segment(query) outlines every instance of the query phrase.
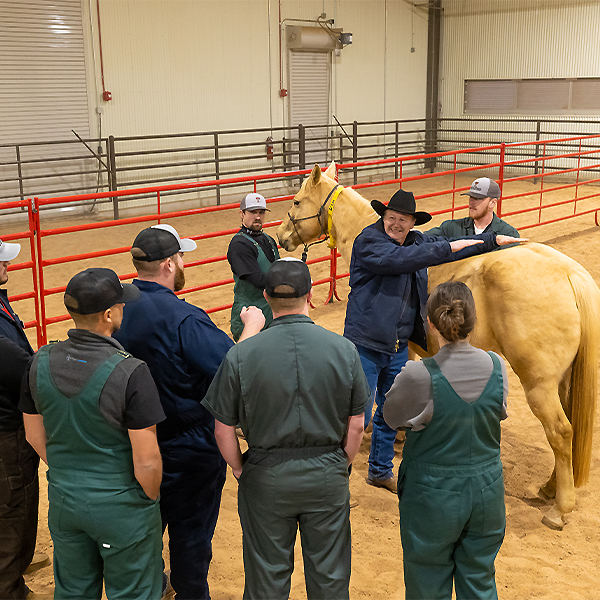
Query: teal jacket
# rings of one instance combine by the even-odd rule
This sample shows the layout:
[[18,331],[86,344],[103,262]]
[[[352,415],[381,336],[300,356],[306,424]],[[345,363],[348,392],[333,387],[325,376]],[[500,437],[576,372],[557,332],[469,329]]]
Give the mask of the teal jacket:
[[[440,226],[428,230],[424,233],[429,236],[437,236],[457,238],[473,235],[475,234],[473,218],[469,217],[460,219],[456,219],[444,221]],[[492,221],[484,231],[484,233],[489,233],[493,232],[497,234],[515,237],[520,237],[519,231],[494,214]]]

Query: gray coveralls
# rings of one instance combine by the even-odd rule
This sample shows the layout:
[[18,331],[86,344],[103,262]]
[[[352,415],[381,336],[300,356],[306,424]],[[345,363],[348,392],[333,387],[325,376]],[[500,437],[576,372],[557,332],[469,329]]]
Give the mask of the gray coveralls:
[[494,367],[485,389],[475,402],[468,403],[458,396],[441,372],[434,359],[422,360],[432,377],[434,408],[432,420],[425,429],[415,432],[408,429],[399,476],[398,490],[406,592],[406,599],[451,599],[453,579],[457,600],[497,598],[494,561],[504,537],[505,525],[504,485],[500,449],[500,424],[503,400],[503,382],[500,361],[490,352]]
[[301,538],[307,595],[308,599],[341,600],[348,597],[351,549],[349,511],[348,463],[342,445],[349,417],[361,414],[369,397],[369,390],[356,348],[351,342],[316,325],[305,315],[286,315],[273,320],[266,330],[231,348],[220,367],[202,403],[221,423],[242,428],[249,446],[239,483],[238,508],[242,527],[245,576],[244,598],[248,600],[284,599],[289,596],[291,576],[294,566],[294,545],[298,528]]

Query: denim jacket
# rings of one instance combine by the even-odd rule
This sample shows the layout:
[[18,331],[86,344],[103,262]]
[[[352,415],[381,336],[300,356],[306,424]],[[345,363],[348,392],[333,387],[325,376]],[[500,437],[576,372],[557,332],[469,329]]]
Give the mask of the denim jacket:
[[[490,251],[498,247],[495,241],[496,233],[486,233],[471,237],[483,240],[483,244],[468,247],[458,252],[452,253],[448,239],[428,236],[414,229],[409,232],[403,244],[398,243],[385,233],[382,219],[365,228],[357,237],[353,246],[350,268],[350,283],[351,290],[348,300],[344,332],[344,336],[358,345],[387,354],[393,354],[398,344],[403,345],[409,340],[426,349],[425,308],[427,297],[427,267],[445,263]],[[418,307],[410,307],[411,298],[418,297]],[[416,286],[416,295],[411,293],[412,281]]]

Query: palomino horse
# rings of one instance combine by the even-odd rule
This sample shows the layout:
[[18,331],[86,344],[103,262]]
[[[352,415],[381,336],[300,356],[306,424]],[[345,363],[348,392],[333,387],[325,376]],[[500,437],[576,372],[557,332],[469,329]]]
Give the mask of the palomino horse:
[[[562,529],[565,515],[575,507],[575,489],[588,481],[597,388],[598,345],[600,340],[600,291],[590,275],[579,264],[557,251],[544,245],[531,243],[429,268],[429,290],[446,280],[460,280],[469,286],[475,298],[478,320],[470,339],[473,345],[500,353],[506,358],[521,381],[530,408],[542,424],[555,457],[555,467],[550,479],[539,489],[542,496],[556,500],[542,520],[553,529]],[[294,198],[292,207],[277,232],[281,246],[288,252],[327,233],[337,245],[344,260],[349,264],[353,241],[363,228],[378,219],[369,202],[352,189],[337,187],[333,162],[324,174],[317,165]],[[429,347],[431,354],[438,349]]]

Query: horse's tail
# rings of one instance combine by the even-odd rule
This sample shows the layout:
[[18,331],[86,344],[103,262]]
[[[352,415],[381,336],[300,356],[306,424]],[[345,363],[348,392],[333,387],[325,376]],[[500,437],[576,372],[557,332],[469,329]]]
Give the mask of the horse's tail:
[[576,488],[588,483],[591,456],[593,431],[597,397],[597,384],[598,350],[600,339],[600,291],[588,272],[576,270],[568,275],[574,294],[580,317],[581,336],[578,351],[572,365],[570,388],[567,406],[567,415],[573,428],[573,437],[572,448],[574,481]]

